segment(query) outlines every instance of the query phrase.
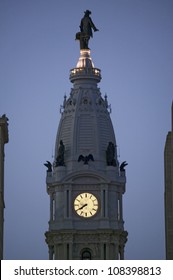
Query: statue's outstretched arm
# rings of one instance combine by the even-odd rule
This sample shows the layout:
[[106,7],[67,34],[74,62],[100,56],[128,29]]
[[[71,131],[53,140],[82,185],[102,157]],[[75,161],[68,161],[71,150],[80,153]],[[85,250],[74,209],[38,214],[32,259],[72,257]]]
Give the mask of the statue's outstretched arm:
[[90,26],[92,27],[95,32],[98,31],[99,31],[94,24],[91,18],[89,18],[90,22]]

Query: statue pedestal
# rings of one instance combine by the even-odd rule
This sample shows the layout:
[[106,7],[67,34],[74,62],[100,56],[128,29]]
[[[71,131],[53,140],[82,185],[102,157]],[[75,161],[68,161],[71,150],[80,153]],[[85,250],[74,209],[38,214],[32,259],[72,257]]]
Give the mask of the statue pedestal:
[[119,176],[118,169],[117,167],[113,166],[107,166],[106,171],[108,178],[112,179],[113,180],[117,179],[117,176]]
[[53,172],[53,176],[56,181],[60,181],[66,174],[66,167],[64,166],[57,166],[59,167],[55,167]]

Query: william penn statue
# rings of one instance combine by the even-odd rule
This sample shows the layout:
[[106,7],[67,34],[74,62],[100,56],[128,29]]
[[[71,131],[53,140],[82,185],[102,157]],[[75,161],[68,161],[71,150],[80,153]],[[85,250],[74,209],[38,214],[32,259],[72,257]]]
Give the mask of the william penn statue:
[[95,33],[95,31],[99,31],[94,24],[90,16],[92,11],[86,10],[84,16],[81,20],[80,27],[80,32],[76,33],[76,40],[79,40],[80,42],[80,49],[89,49],[88,45],[90,37],[93,37],[92,29],[93,29]]

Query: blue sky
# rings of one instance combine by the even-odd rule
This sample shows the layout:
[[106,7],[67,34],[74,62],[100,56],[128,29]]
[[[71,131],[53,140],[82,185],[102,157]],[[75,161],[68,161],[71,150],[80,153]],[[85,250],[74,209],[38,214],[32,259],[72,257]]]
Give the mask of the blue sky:
[[125,252],[125,259],[165,259],[164,236],[164,170],[163,159],[164,145],[167,133],[171,128],[171,105],[173,97],[173,0],[125,0],[89,1],[75,0],[71,1],[45,0],[0,0],[0,115],[6,113],[9,119],[9,142],[6,146],[5,169],[5,234],[4,255],[5,259],[48,259],[48,251],[44,239],[44,232],[48,229],[49,211],[49,198],[46,192],[46,169],[42,164],[47,160],[52,161],[57,130],[60,118],[59,108],[63,101],[64,94],[69,95],[72,85],[69,80],[69,70],[77,65],[79,54],[79,44],[74,39],[85,10],[92,10],[92,19],[99,30],[90,41],[91,55],[96,68],[100,68],[102,72],[102,80],[99,86],[103,95],[107,94],[112,108],[111,118],[113,123],[120,156],[119,161],[128,161],[126,192],[124,196],[124,212],[125,228],[129,233],[128,241]]

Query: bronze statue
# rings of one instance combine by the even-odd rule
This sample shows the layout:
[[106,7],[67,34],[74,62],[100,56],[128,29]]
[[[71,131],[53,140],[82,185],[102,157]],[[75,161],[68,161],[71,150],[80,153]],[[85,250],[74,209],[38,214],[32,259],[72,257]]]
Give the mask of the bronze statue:
[[58,155],[57,156],[55,165],[58,166],[65,166],[64,159],[65,146],[64,145],[62,140],[60,140],[60,144],[58,150]]
[[106,153],[106,157],[107,165],[110,166],[116,166],[115,153],[115,145],[111,142],[110,141],[107,147]]
[[80,42],[80,49],[89,49],[88,45],[90,37],[93,37],[92,29],[95,31],[93,32],[99,31],[95,26],[90,16],[91,12],[92,11],[87,10],[83,13],[85,13],[84,17],[81,19],[80,28],[80,32],[76,33],[76,40],[79,40]]

